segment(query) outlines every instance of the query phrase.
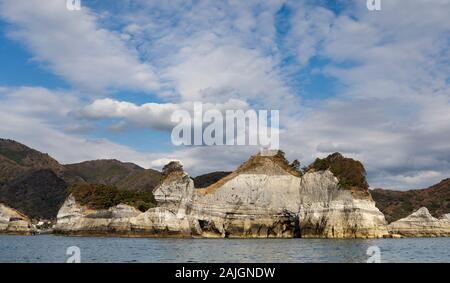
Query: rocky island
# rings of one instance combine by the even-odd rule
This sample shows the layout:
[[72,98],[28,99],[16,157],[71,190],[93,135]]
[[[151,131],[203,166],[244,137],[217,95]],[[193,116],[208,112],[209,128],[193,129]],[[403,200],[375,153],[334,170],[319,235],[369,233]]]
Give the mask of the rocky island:
[[37,151],[15,141],[0,139],[0,234],[18,234],[53,233],[65,235],[97,235],[139,237],[259,238],[352,238],[409,237],[441,237],[450,235],[449,215],[450,179],[426,189],[409,191],[369,190],[364,167],[360,162],[335,153],[301,169],[298,161],[289,164],[281,151],[270,154],[256,154],[232,172],[213,172],[192,178],[186,173],[180,162],[171,162],[163,168],[162,172],[115,160],[94,160],[76,164],[62,165],[48,155]]
[[409,237],[450,237],[450,214],[445,215],[438,219],[431,215],[427,208],[423,207],[409,216],[392,223],[388,227],[389,231],[393,234],[398,234],[402,236]]
[[[291,238],[295,237],[314,238],[379,238],[388,234],[387,224],[383,215],[378,209],[371,197],[367,187],[358,187],[350,184],[346,188],[330,170],[318,170],[312,167],[303,175],[291,168],[282,155],[266,156],[258,154],[252,157],[234,172],[206,188],[196,189],[193,181],[183,169],[180,163],[173,162],[166,166],[161,184],[156,187],[153,194],[158,205],[143,212],[123,204],[101,210],[94,210],[79,204],[72,194],[64,203],[58,214],[55,229],[56,233],[81,235],[92,234],[109,234],[129,236],[156,236],[235,238]],[[354,162],[338,154],[330,157],[328,161],[332,162],[336,160]]]

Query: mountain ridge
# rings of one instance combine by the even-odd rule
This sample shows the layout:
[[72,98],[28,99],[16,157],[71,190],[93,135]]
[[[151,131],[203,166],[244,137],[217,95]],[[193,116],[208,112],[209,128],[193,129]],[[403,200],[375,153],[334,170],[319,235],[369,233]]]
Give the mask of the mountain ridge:
[[63,165],[46,153],[42,153],[19,142],[9,139],[0,139],[0,201],[34,219],[55,219],[58,211],[68,194],[69,188],[78,184],[101,184],[114,186],[121,190],[152,191],[161,179],[161,173],[152,169],[145,169],[135,164],[112,159],[101,159]]
[[380,189],[376,189],[371,191],[372,196],[376,202],[378,207],[385,215],[388,221],[392,222],[406,217],[415,211],[423,207],[427,208],[433,216],[438,218],[450,212],[450,178],[447,178],[436,184],[424,189],[420,189],[404,191],[400,191]]

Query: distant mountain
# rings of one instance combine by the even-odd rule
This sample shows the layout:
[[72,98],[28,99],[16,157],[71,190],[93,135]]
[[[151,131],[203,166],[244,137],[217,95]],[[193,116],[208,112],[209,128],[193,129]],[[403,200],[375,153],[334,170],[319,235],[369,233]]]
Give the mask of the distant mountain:
[[21,166],[15,162],[1,155],[0,156],[0,185],[14,179],[23,174],[26,173],[27,169],[26,167]]
[[392,222],[408,216],[409,215],[422,207],[426,207],[434,217],[439,217],[450,212],[450,179],[445,179],[439,183],[426,189],[405,191],[397,191],[378,189],[371,191],[371,195],[376,202],[377,207],[384,213],[388,222]]
[[194,178],[193,177],[195,189],[196,188],[205,188],[215,183],[224,177],[225,177],[232,173],[233,172],[225,172],[219,171],[221,172],[214,172],[198,176]]
[[35,150],[15,141],[7,139],[0,139],[0,182],[3,182],[14,179],[27,172],[39,169],[49,169],[59,174],[63,171],[63,167],[54,159],[48,155]]
[[60,177],[63,175],[64,168],[54,159],[48,155],[35,150],[15,141],[6,139],[0,139],[0,202],[16,209],[31,218],[54,218],[59,208],[62,204],[66,196],[67,183]]
[[114,184],[118,189],[128,190],[145,191],[152,191],[158,185],[161,180],[162,176],[160,172],[152,169],[145,169],[145,170],[138,172],[132,174],[122,179],[118,182]]
[[48,155],[30,148],[16,141],[5,139],[0,139],[0,202],[14,208],[32,218],[39,218],[48,219],[55,218],[58,210],[67,195],[67,189],[76,184],[95,183],[116,186],[119,190],[152,191],[162,178],[160,172],[150,169],[146,170],[132,163],[126,163],[115,160],[102,160],[88,161],[76,164],[62,165]]
[[133,163],[126,163],[115,160],[95,160],[74,164],[64,165],[65,173],[65,177],[71,179],[80,178],[79,183],[92,183],[110,185],[116,186],[120,189],[135,190],[139,191],[146,190],[152,190],[157,185],[161,178],[160,172],[150,169],[145,169]]
[[0,203],[4,203],[27,215],[29,218],[36,219],[36,218],[49,219],[55,218],[58,211],[67,196],[67,185],[65,181],[60,178],[52,171],[48,169],[41,169],[29,172],[15,180],[3,185],[0,189]]

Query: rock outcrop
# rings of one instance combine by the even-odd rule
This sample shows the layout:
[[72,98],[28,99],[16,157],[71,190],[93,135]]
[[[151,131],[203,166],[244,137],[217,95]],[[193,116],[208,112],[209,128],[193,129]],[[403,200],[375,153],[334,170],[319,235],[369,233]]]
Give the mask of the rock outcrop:
[[427,207],[432,215],[436,217],[440,217],[450,212],[450,179],[445,179],[437,184],[425,189],[402,191],[398,191],[378,189],[372,190],[371,194],[376,203],[377,206],[384,215],[389,223],[399,220],[408,216],[422,207]]
[[99,210],[90,209],[77,203],[72,194],[66,200],[58,213],[57,222],[54,228],[54,233],[67,234],[96,235],[100,235],[112,233],[121,234],[128,234],[131,229],[130,224],[130,219],[140,214],[141,212],[130,206],[121,204],[110,208],[109,209]]
[[448,214],[446,214],[441,217],[441,219],[450,221],[450,213]]
[[28,235],[33,234],[32,226],[30,220],[24,215],[13,209],[2,204],[0,204],[0,234],[13,234]]
[[[339,180],[328,170],[322,171],[311,171],[302,176],[290,168],[284,160],[276,157],[254,156],[235,172],[210,187],[199,191],[199,195],[194,201],[194,212],[198,209],[197,218],[206,218],[216,224],[216,231],[222,232],[221,236],[246,235],[250,237],[294,237],[298,236],[310,238],[377,238],[387,234],[386,223],[384,217],[375,206],[374,202],[368,197],[353,196],[352,191],[342,189],[339,184]],[[267,221],[268,216],[272,221]]]
[[115,160],[95,160],[74,164],[62,165],[47,154],[38,151],[16,141],[0,138],[0,203],[15,208],[34,220],[55,219],[59,209],[67,197],[68,188],[82,184],[97,184],[110,185],[116,187],[120,190],[138,192],[151,192],[160,181],[161,177],[160,172],[150,169],[145,169],[131,163],[126,163]]
[[242,165],[234,172],[206,188],[196,189],[192,180],[183,170],[179,163],[173,162],[167,166],[163,172],[163,180],[155,190],[154,195],[158,205],[142,213],[130,207],[122,205],[105,210],[99,211],[80,206],[72,196],[68,198],[59,212],[55,231],[62,233],[77,234],[89,234],[110,233],[135,236],[219,237],[224,238],[289,238],[296,237],[319,238],[376,238],[385,236],[388,232],[383,214],[377,209],[368,192],[355,193],[355,187],[350,190],[341,187],[338,179],[329,170],[321,171],[311,170],[303,176],[288,165],[283,155],[267,156],[255,155]]
[[431,215],[427,208],[423,207],[418,210],[409,216],[405,218],[399,220],[388,225],[389,231],[393,234],[397,234],[408,237],[450,237],[450,219],[448,214],[439,219],[436,218]]

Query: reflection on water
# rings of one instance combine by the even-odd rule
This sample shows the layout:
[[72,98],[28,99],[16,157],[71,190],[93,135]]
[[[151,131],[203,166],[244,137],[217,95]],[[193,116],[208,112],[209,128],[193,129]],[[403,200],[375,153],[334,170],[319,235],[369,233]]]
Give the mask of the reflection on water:
[[64,237],[47,235],[33,237],[17,236],[0,236],[0,262],[65,262],[67,258],[66,251],[69,246],[78,246],[81,250],[81,262],[259,262],[366,262],[369,256],[365,253],[370,246],[378,246],[381,250],[381,262],[450,262],[450,238],[420,239],[391,239],[369,240],[326,240],[304,239],[260,239],[256,240],[220,239],[143,239],[121,238]]

